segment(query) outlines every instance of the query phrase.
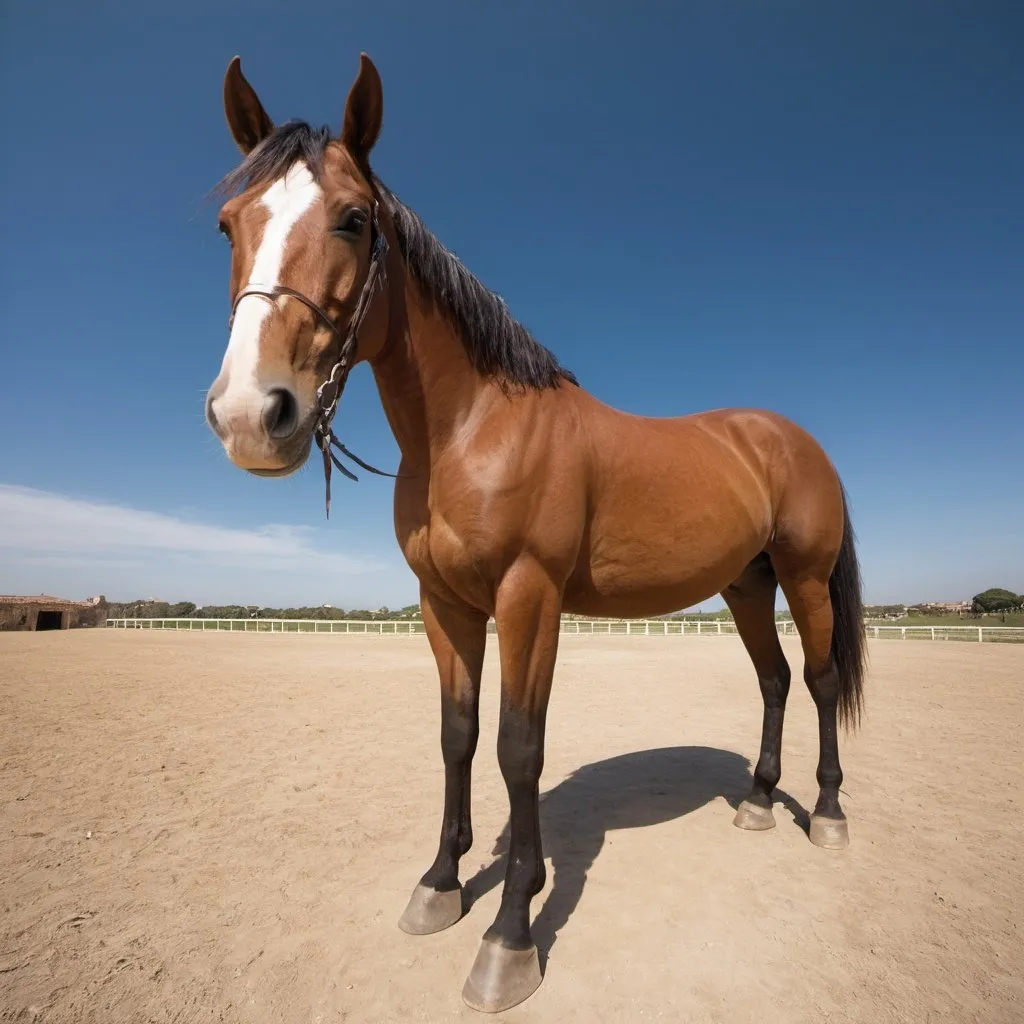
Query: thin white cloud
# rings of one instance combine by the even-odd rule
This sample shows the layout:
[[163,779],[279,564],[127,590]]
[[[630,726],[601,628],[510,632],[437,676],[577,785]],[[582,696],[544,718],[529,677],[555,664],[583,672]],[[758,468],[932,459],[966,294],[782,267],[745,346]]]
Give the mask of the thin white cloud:
[[[240,601],[255,589],[263,592],[262,600],[293,598],[330,599],[328,595],[311,593],[327,586],[358,592],[348,596],[357,601],[360,593],[390,593],[402,575],[392,560],[356,557],[315,547],[312,528],[273,524],[256,529],[224,527],[161,513],[9,484],[0,484],[0,557],[5,567],[0,577],[9,577],[6,590],[16,582],[36,593],[33,582],[70,586],[75,581],[88,579],[117,592],[135,594],[199,587],[213,600],[234,591]],[[406,592],[409,584],[402,580],[401,591]]]
[[332,560],[333,567],[349,572],[367,572],[380,568],[380,564],[330,552],[318,551],[309,544],[309,529],[275,524],[257,529],[227,528],[118,505],[89,501],[29,488],[0,484],[0,546],[24,553],[37,552],[53,555],[55,551],[78,554],[119,553],[135,550],[200,556],[224,564],[236,564],[258,558],[266,568],[295,568],[297,562]]

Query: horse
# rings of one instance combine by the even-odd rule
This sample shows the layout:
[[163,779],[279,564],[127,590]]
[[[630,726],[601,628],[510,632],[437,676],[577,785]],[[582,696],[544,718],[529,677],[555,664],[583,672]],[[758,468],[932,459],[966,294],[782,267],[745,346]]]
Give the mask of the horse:
[[421,218],[375,175],[369,160],[383,123],[383,87],[377,68],[364,52],[346,99],[340,134],[295,120],[275,126],[234,57],[224,76],[224,115],[243,160],[220,182],[219,228],[229,240],[232,320],[220,370],[206,394],[206,417],[232,464],[268,478],[295,472],[318,446],[328,481],[342,446],[329,425],[348,374],[356,364],[368,363],[400,452],[393,507],[395,537],[419,584],[423,622],[440,681],[440,744],[445,773],[443,814],[436,857],[415,886],[398,925],[416,936],[441,931],[464,916],[458,863],[471,847],[471,766],[478,740],[478,701],[489,618],[495,619],[501,674],[497,759],[509,798],[508,855],[500,908],[485,933],[461,994],[471,1007],[492,1013],[514,1006],[535,991],[543,978],[530,920],[531,901],[546,883],[538,809],[546,720],[563,612],[625,618],[660,616],[722,594],[754,667],[764,703],[761,745],[750,792],[737,809],[734,825],[749,830],[771,829],[790,672],[775,625],[776,590],[781,587],[802,642],[805,683],[816,706],[819,726],[818,799],[808,827],[811,843],[833,850],[848,844],[836,723],[855,728],[861,716],[866,657],[859,564],[845,487],[823,448],[806,430],[775,412],[735,407],[660,419],[627,414],[597,400],[426,227]]

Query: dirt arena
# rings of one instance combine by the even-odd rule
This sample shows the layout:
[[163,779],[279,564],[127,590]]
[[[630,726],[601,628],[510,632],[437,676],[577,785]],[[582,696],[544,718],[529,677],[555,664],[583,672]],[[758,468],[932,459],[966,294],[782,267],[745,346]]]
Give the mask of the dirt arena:
[[[423,638],[85,632],[0,635],[0,1020],[107,1024],[210,1021],[261,1024],[486,1020],[461,1002],[461,985],[499,899],[506,800],[494,753],[498,682],[493,642],[485,675],[482,734],[474,775],[475,847],[463,861],[461,877],[474,903],[457,926],[432,936],[410,937],[395,926],[409,893],[434,856],[443,798],[435,669]],[[510,1021],[891,1022],[1024,1020],[1024,865],[1020,776],[1024,763],[1024,647],[873,641],[865,728],[841,745],[852,846],[840,854],[812,847],[803,830],[816,794],[816,718],[805,688],[795,683],[789,705],[777,829],[757,834],[732,828],[733,806],[746,793],[759,739],[761,704],[752,670],[737,638],[563,638],[549,722],[542,815],[549,884],[533,904],[536,942],[548,955],[544,985],[531,998],[499,1018]],[[789,639],[785,648],[799,680],[799,648]]]

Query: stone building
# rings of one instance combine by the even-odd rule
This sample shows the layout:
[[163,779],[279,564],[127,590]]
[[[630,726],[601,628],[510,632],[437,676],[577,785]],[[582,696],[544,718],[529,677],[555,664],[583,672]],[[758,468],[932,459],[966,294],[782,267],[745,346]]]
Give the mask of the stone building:
[[0,596],[0,631],[48,630],[104,626],[107,618],[107,603],[104,597],[95,597],[85,601],[73,601],[44,595],[32,596]]

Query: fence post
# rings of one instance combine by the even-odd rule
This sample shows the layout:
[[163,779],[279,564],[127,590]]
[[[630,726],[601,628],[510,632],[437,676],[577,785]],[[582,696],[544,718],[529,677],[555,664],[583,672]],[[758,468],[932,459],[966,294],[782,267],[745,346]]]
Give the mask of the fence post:
[[982,627],[978,627],[978,642],[981,643],[983,642],[983,631]]
[[907,635],[906,631],[906,627],[901,627],[901,638],[905,640]]
[[720,620],[719,620],[717,624],[717,631],[718,635],[722,635],[722,624]]
[[935,627],[933,626],[930,631],[931,633],[931,639],[935,641]]

